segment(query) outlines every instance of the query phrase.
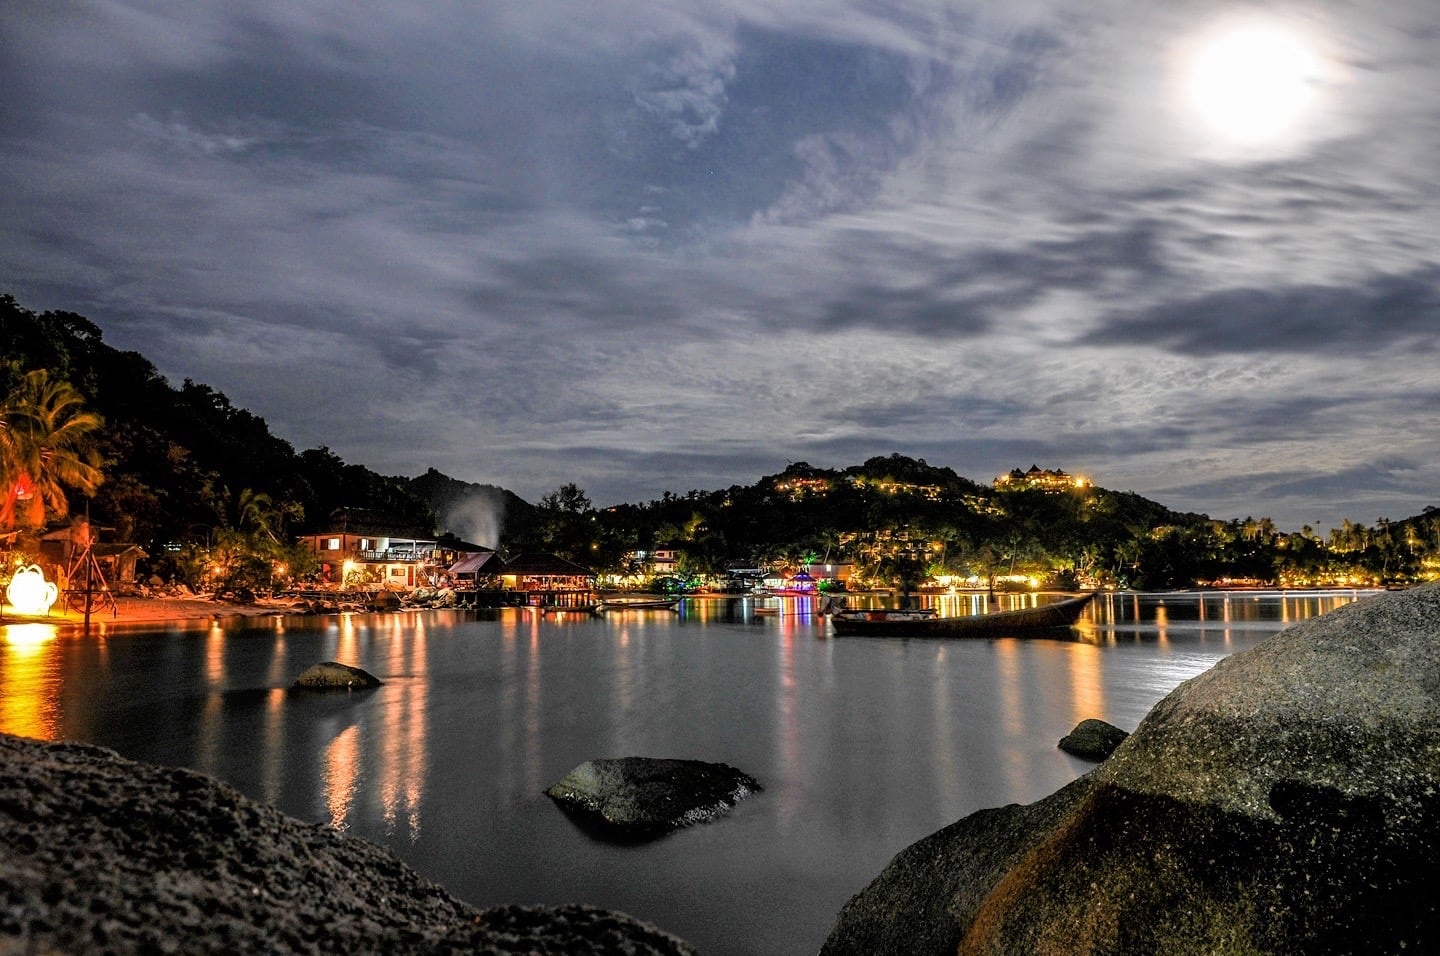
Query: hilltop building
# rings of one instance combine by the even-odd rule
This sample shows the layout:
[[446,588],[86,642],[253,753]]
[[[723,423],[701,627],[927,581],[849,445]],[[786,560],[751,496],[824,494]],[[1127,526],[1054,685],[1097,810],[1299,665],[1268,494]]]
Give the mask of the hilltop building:
[[1035,464],[1027,471],[1022,471],[1018,468],[996,478],[992,485],[998,490],[1020,490],[1035,489],[1054,493],[1086,488],[1091,485],[1090,480],[1079,476],[1073,476],[1061,470],[1042,470]]

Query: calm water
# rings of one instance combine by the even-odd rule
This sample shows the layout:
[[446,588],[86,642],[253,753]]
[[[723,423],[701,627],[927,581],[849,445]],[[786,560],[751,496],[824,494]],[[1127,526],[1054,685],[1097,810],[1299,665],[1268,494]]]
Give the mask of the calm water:
[[[817,951],[841,906],[904,846],[977,809],[1043,798],[1092,766],[1058,751],[1055,742],[1083,718],[1099,717],[1129,730],[1174,686],[1290,623],[1348,604],[1356,593],[1288,593],[1102,595],[1069,639],[917,640],[834,638],[801,600],[781,601],[778,614],[758,616],[754,600],[691,600],[676,612],[542,619],[530,612],[431,612],[257,621],[220,626],[60,638],[48,626],[0,627],[0,731],[36,737],[79,739],[111,747],[128,757],[209,772],[300,819],[331,824],[392,848],[416,868],[472,904],[586,901],[631,913],[685,937],[707,954],[803,954]],[[719,820],[636,847],[600,843],[576,828],[541,792],[584,759],[627,755],[682,757],[729,763],[757,777],[766,789]],[[371,692],[304,696],[286,690],[309,664],[334,659],[361,666],[387,682]],[[943,613],[966,611],[980,599],[945,598]]]

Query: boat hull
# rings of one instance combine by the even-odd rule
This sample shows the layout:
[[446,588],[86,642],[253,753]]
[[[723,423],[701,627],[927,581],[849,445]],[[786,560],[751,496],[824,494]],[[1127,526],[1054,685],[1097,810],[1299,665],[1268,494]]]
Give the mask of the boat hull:
[[601,601],[597,609],[602,613],[607,612],[629,610],[675,610],[681,601],[681,597],[671,599],[641,600],[625,600]]
[[837,636],[969,637],[1008,636],[1018,634],[1067,628],[1075,624],[1094,595],[1088,594],[1031,608],[958,617],[940,617],[912,620],[873,620],[832,618],[832,626]]

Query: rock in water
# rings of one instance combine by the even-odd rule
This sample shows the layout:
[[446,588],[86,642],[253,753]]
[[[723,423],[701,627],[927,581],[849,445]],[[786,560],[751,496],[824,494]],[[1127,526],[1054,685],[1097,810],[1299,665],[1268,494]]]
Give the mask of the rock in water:
[[1057,746],[1066,752],[1078,757],[1098,761],[1106,759],[1128,736],[1127,732],[1102,720],[1092,718],[1081,721],[1070,733],[1059,741]]
[[105,749],[75,744],[47,744],[0,733],[0,953],[370,954],[461,953],[629,953],[647,956],[695,956],[692,948],[667,933],[618,913],[577,905],[474,910],[406,866],[389,850],[323,826],[302,823],[199,773],[128,761]]
[[324,689],[341,688],[349,689],[377,687],[383,685],[380,680],[362,669],[332,661],[314,665],[306,670],[297,678],[295,686],[300,687]]
[[730,766],[693,760],[629,757],[591,760],[581,764],[544,792],[564,808],[616,834],[654,834],[706,821],[727,812],[739,800],[762,789],[754,779]]
[[1041,802],[976,813],[902,851],[872,884],[845,905],[823,954],[1088,953],[1293,953],[1428,952],[1440,944],[1440,708],[1440,584],[1370,598],[1299,624],[1185,682],[1156,706],[1104,764]]

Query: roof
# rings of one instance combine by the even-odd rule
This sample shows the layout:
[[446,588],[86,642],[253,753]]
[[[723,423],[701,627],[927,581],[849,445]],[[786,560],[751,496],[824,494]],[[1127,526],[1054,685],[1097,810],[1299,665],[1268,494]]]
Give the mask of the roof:
[[583,566],[554,554],[538,553],[529,553],[520,555],[505,562],[505,574],[539,576],[592,576],[594,572]]
[[503,566],[495,552],[486,550],[485,552],[469,554],[457,561],[448,568],[449,573],[456,574],[470,574],[479,572],[483,567],[488,574],[497,574],[502,573]]

